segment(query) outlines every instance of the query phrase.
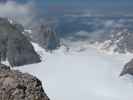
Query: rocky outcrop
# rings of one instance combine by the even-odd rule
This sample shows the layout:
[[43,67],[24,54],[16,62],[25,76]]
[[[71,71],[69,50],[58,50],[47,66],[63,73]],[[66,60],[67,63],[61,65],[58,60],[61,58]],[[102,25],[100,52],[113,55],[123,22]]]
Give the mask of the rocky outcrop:
[[60,46],[60,42],[55,31],[51,28],[49,26],[45,25],[41,24],[43,25],[37,25],[39,26],[34,29],[33,30],[32,36],[32,40],[36,42],[41,46],[47,50],[53,50],[59,47]]
[[125,64],[125,65],[121,73],[120,72],[120,76],[122,76],[126,74],[128,74],[133,75],[133,58],[132,60]]
[[27,38],[27,37],[22,34],[22,30],[20,30],[20,26],[18,29],[18,25],[14,24],[11,24],[7,19],[1,18],[0,19],[0,59],[2,60],[6,60],[6,58],[9,62],[11,66],[19,66],[23,65],[28,64],[36,63],[41,61],[39,56],[35,51],[32,45],[28,39]]
[[16,70],[12,70],[8,67],[4,65],[0,64],[0,100],[49,100],[48,96],[47,96],[42,87],[41,81],[35,77],[26,73],[22,73]]
[[120,30],[120,31],[116,33],[116,32],[111,34],[109,39],[105,40],[103,43],[102,49],[109,50],[113,50],[114,52],[123,53],[127,53],[128,52],[133,53],[133,40],[132,42],[133,38],[133,33],[131,32],[126,31],[128,30]]

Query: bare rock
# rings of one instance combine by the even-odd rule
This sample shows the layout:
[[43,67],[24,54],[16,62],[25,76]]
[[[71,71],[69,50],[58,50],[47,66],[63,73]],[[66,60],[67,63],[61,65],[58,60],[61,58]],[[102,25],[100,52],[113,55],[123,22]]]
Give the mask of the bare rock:
[[7,66],[1,64],[0,67],[0,100],[49,100],[48,96],[47,96],[42,87],[41,81],[35,77],[27,73],[22,73],[16,70],[12,70]]
[[42,25],[38,25],[38,27],[34,28],[33,31],[32,36],[32,40],[36,42],[41,46],[47,50],[52,50],[57,49],[60,45],[60,41],[58,37],[56,32],[53,30],[55,29],[53,29],[49,26],[41,24]]
[[122,76],[126,74],[128,74],[133,75],[133,58],[132,60],[125,64],[125,65],[121,73],[120,72],[120,76]]
[[27,64],[31,64],[36,63],[41,61],[39,56],[35,51],[32,45],[25,35],[23,34],[21,28],[19,27],[18,29],[18,25],[14,24],[16,25],[10,23],[7,19],[1,18],[0,19],[0,60],[4,60],[8,59],[9,62],[11,66],[21,66]]

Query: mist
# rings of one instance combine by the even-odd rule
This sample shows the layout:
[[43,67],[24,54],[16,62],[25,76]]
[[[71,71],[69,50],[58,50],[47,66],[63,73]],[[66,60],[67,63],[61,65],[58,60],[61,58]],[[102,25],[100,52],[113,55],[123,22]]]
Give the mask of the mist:
[[33,11],[34,7],[32,6],[34,6],[34,2],[31,1],[31,2],[24,3],[24,4],[13,1],[6,1],[8,2],[0,3],[0,17],[8,18],[14,20],[14,21],[23,25],[26,25],[30,23],[34,17],[35,16]]

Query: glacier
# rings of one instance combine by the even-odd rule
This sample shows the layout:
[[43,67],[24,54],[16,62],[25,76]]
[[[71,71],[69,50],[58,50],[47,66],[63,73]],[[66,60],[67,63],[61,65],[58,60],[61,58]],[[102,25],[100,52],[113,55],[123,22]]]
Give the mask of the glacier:
[[133,56],[132,54],[108,54],[101,52],[100,53],[97,49],[90,46],[89,46],[82,50],[84,51],[80,51],[81,48],[76,45],[71,45],[70,49],[68,52],[64,46],[60,47],[59,49],[52,52],[47,52],[38,45],[34,43],[33,42],[34,47],[39,54],[40,54],[42,58],[42,62],[38,64],[27,65],[20,67],[14,69],[18,69],[23,72],[27,72],[36,76],[41,80],[46,91],[51,100],[132,100],[133,96],[132,94],[133,92],[133,77],[129,75],[123,76],[125,77],[120,77],[119,75],[125,63],[127,63]]

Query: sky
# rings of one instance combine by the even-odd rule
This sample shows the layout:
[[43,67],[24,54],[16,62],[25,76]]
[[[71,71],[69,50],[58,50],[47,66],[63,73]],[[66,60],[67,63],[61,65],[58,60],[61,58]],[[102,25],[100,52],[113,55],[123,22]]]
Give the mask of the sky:
[[96,6],[100,6],[115,7],[113,6],[118,7],[125,7],[129,6],[129,7],[133,6],[133,0],[17,0],[17,2],[22,2],[20,3],[24,2],[22,3],[26,2],[33,1],[37,4],[35,5],[48,5],[46,6],[51,5],[64,5],[71,6],[69,5],[76,6],[87,6],[85,7],[89,6],[93,7]]
[[[133,6],[133,0],[33,0],[37,3],[35,4],[50,5],[68,5],[81,6],[85,6],[83,5],[90,6],[113,6],[111,7],[115,6],[119,6],[123,7],[128,6]],[[23,0],[20,2],[25,1],[29,1],[27,0]]]
[[109,9],[114,10],[123,10],[132,11],[133,7],[133,0],[0,0],[1,1],[16,1],[21,4],[25,4],[30,2],[34,3],[34,6],[38,7],[36,8],[41,8],[41,11],[43,8],[43,10],[47,8],[48,7],[57,7],[72,8],[70,7],[76,8],[91,9],[98,10],[96,9],[100,10],[98,9],[105,10],[109,10],[107,9],[111,10]]
[[20,3],[35,2],[35,5],[42,7],[47,6],[69,6],[78,7],[82,7],[91,8],[89,7],[94,8],[103,8],[108,7],[106,8],[110,7],[108,8],[115,8],[113,7],[118,8],[120,7],[125,8],[132,8],[133,6],[133,0],[0,0],[1,2],[6,1],[16,1]]
[[23,2],[29,2],[33,1],[36,7],[40,8],[44,10],[47,10],[47,7],[57,7],[59,9],[67,8],[84,9],[102,10],[108,11],[112,10],[110,11],[120,11],[120,12],[124,11],[128,12],[132,12],[133,6],[133,0],[18,0],[16,1],[23,3],[21,2],[25,3]]
[[[40,15],[38,14],[42,13],[40,14],[44,15],[43,13],[53,14],[57,14],[61,12],[65,9],[71,9],[68,11],[75,11],[72,8],[76,9],[78,11],[83,9],[84,12],[84,9],[88,11],[96,11],[96,14],[99,10],[101,15],[101,13],[110,13],[114,12],[119,13],[117,12],[121,13],[122,11],[123,15],[131,14],[130,13],[133,15],[132,13],[133,5],[133,0],[0,0],[1,1],[0,6],[0,16],[3,17],[13,17],[15,19],[22,19],[22,23],[23,21],[23,19],[32,19],[33,15],[32,14]],[[13,3],[9,2],[11,1],[16,1]],[[27,22],[29,21],[24,21]]]

